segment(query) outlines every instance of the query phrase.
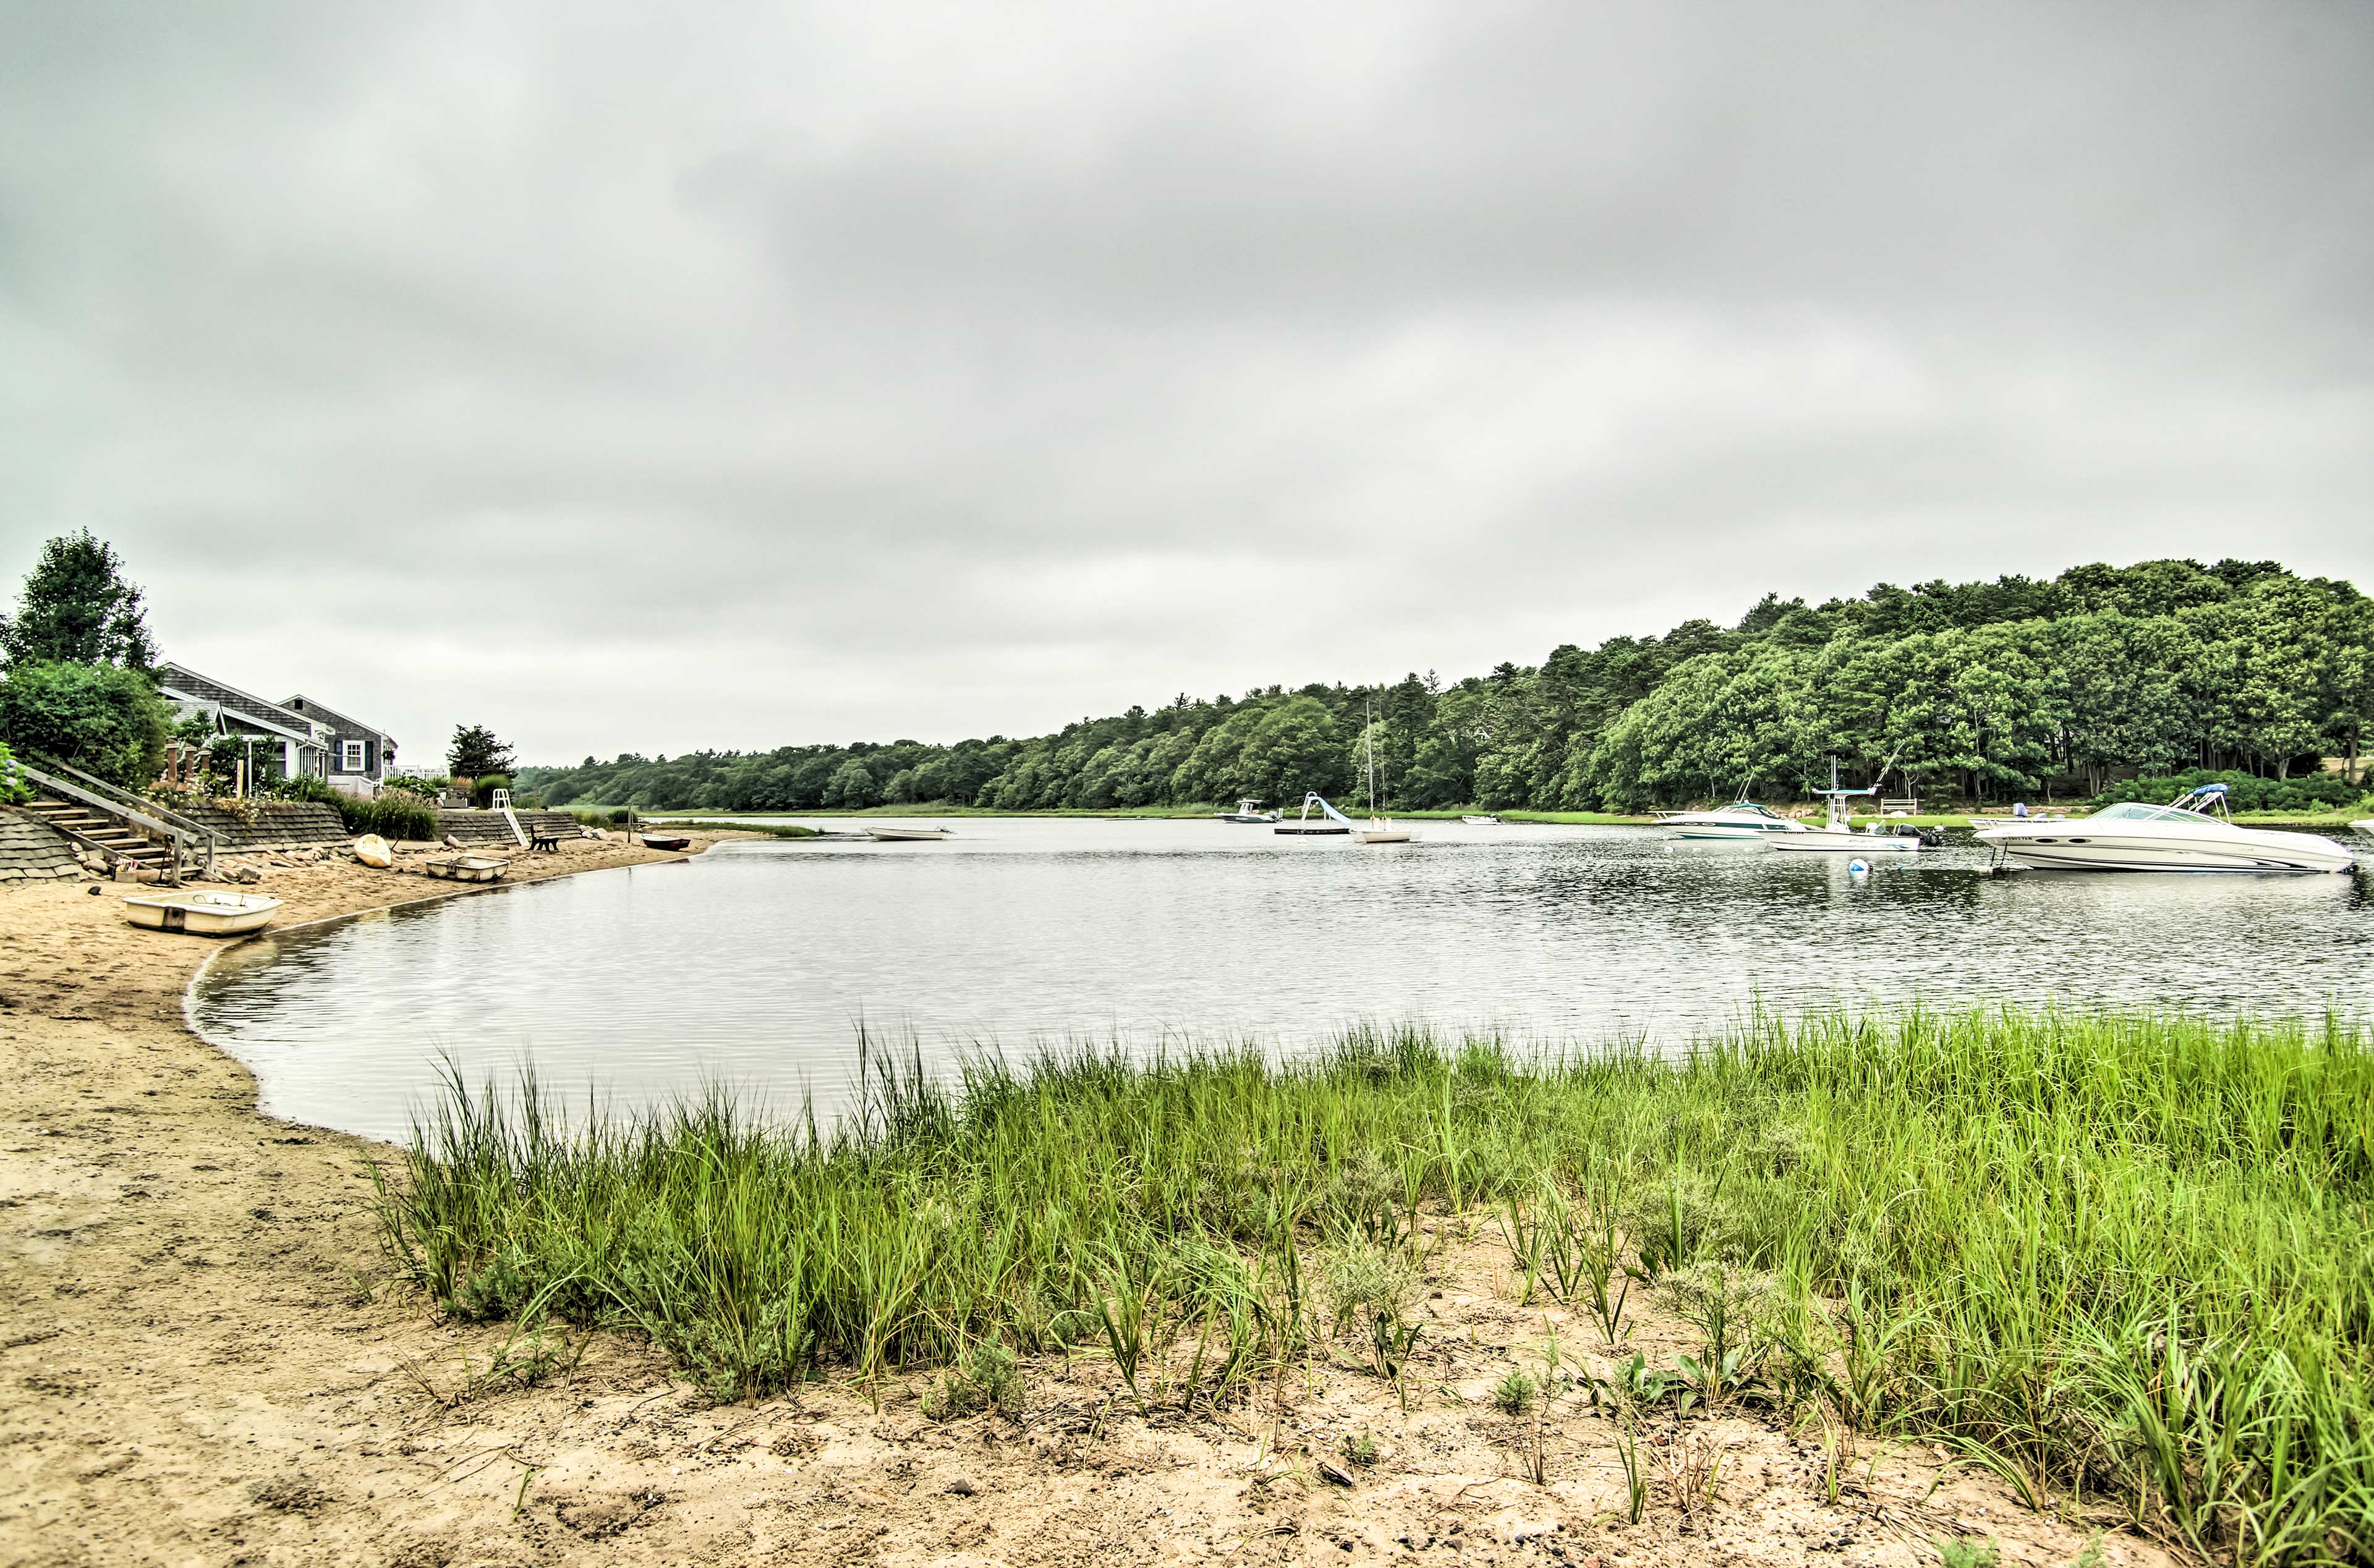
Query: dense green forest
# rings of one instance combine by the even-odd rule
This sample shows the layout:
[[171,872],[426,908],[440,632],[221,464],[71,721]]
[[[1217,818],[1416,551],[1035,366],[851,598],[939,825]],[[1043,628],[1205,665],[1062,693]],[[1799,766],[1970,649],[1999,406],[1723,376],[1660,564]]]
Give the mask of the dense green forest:
[[764,753],[708,753],[523,769],[519,782],[552,804],[597,803],[653,809],[795,810],[930,802],[1011,810],[1178,804],[1354,791],[1371,710],[1383,798],[1395,808],[1629,809],[1754,791],[1770,799],[1823,783],[1834,755],[1848,781],[1973,801],[2046,791],[2092,796],[2117,776],[2225,767],[2280,779],[2328,755],[2356,758],[2374,705],[2374,603],[2345,581],[2301,578],[2273,562],[2157,560],[2074,568],[2051,579],[1890,586],[1816,605],[1769,595],[1731,627],[1694,619],[1659,637],[1620,637],[1448,684],[1413,674],[1390,686],[1313,685],[1133,708],[1036,738],[794,746]]

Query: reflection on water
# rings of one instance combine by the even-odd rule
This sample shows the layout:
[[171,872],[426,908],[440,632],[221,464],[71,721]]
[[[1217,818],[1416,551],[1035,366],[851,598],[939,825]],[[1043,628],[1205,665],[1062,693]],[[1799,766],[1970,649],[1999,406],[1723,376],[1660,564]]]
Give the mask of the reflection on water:
[[1623,1032],[1670,1043],[1751,1007],[2051,999],[2233,1012],[2374,1012],[2374,917],[2363,876],[2223,877],[2054,873],[1989,877],[1975,848],[1889,858],[1861,876],[1841,857],[1668,844],[1648,829],[1423,825],[1417,845],[1366,848],[1208,822],[962,819],[947,843],[771,842],[728,845],[698,860],[593,873],[305,930],[225,952],[195,998],[200,1027],[255,1070],[273,1113],[382,1136],[398,1135],[448,1053],[475,1079],[532,1061],[545,1083],[636,1107],[722,1083],[784,1110],[808,1091],[828,1109],[846,1088],[857,1024],[915,1038],[936,1063],[964,1046],[1077,1037],[1249,1039],[1287,1050],[1353,1021],[1416,1019],[1537,1040],[1602,1039]]

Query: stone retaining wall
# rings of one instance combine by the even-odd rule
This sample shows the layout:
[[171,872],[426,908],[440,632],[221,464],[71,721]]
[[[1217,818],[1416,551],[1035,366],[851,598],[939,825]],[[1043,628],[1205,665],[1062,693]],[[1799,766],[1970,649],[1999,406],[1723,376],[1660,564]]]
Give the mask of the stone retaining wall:
[[253,849],[344,845],[351,838],[335,807],[319,802],[259,802],[252,803],[255,820],[252,824],[231,811],[209,805],[176,806],[175,813],[216,832],[219,850],[232,852]]
[[[441,809],[439,815],[445,835],[463,844],[517,844],[504,817],[498,812],[466,809]],[[520,810],[515,813],[522,825],[532,834],[546,828],[566,837],[574,837],[581,831],[578,823],[565,812]]]
[[13,810],[0,810],[0,883],[77,878],[83,871],[71,842],[47,825],[27,813]]

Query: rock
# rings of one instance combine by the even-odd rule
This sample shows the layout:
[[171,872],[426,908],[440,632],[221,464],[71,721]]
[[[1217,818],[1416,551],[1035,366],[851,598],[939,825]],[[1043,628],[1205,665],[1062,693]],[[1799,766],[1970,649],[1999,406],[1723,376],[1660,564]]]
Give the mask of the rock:
[[1318,1462],[1317,1469],[1322,1478],[1330,1483],[1347,1488],[1354,1484],[1353,1478],[1349,1472],[1331,1461],[1322,1459]]

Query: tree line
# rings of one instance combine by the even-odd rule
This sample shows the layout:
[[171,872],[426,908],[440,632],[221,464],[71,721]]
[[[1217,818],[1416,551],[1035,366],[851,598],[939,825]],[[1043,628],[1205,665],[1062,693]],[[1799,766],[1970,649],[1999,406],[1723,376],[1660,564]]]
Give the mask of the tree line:
[[1692,619],[1659,637],[1618,637],[1446,684],[1429,673],[1382,685],[1318,684],[1137,708],[1037,737],[793,746],[764,752],[711,752],[523,769],[519,780],[548,802],[679,809],[793,811],[928,802],[1015,810],[1153,806],[1353,793],[1373,735],[1382,803],[1400,809],[1630,810],[1737,795],[1790,796],[1826,782],[1832,757],[1849,782],[1973,801],[2043,794],[2098,795],[2116,778],[2207,767],[2278,779],[2340,755],[2356,780],[2362,731],[2374,712],[2374,603],[2344,580],[2299,577],[2274,562],[2152,560],[2123,568],[2085,565],[2051,579],[1891,586],[1816,604],[1769,594],[1731,627]]

